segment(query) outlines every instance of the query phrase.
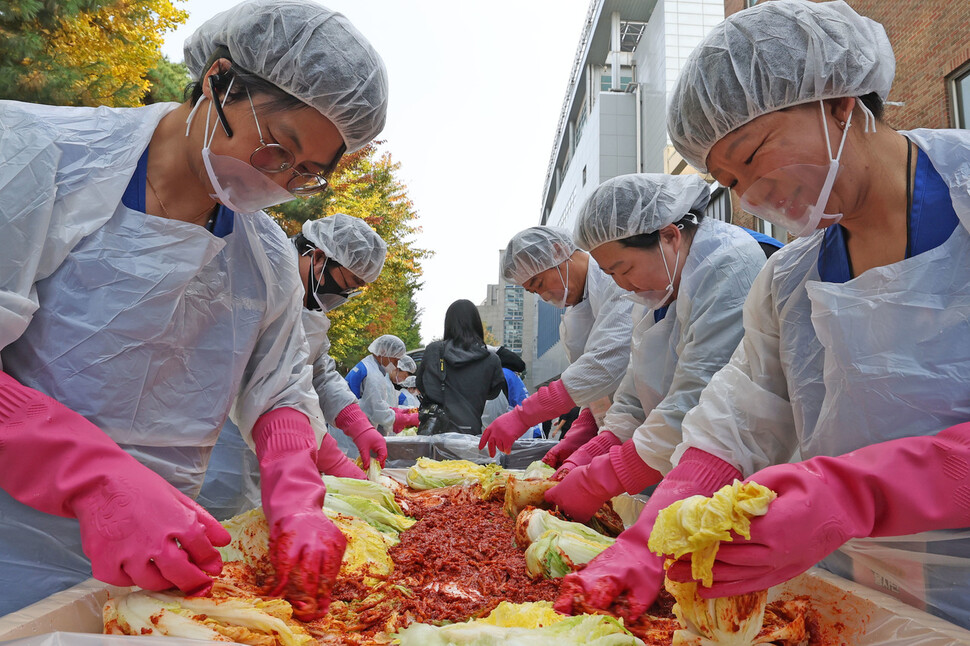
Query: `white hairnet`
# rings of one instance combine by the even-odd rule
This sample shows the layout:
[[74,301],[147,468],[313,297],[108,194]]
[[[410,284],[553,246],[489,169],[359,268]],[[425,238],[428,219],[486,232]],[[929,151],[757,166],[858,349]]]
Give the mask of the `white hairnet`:
[[777,0],[760,4],[730,16],[712,30],[690,54],[679,76],[668,107],[667,120],[668,133],[676,150],[694,167],[706,172],[706,160],[711,148],[725,135],[761,115],[798,104],[829,98],[859,97],[875,91],[886,100],[895,72],[895,57],[885,31],[879,23],[861,16],[841,0],[816,4],[805,0]]
[[417,387],[416,384],[416,376],[412,375],[403,380],[401,385],[406,388],[413,388]]
[[389,334],[385,334],[372,341],[368,347],[368,351],[372,354],[378,356],[401,359],[405,356],[406,351],[406,347],[404,343],[399,337]]
[[703,213],[710,199],[709,185],[699,175],[629,174],[616,177],[604,182],[591,194],[582,207],[575,229],[575,241],[580,247],[590,250],[608,242],[642,234],[652,233],[683,218],[690,211]]
[[303,225],[302,232],[305,238],[324,253],[363,280],[370,283],[378,278],[384,264],[387,249],[386,244],[362,219],[341,213],[337,213],[331,216],[315,220],[306,221]]
[[398,370],[399,370],[411,373],[415,373],[417,369],[416,363],[413,358],[406,354],[402,357],[401,357],[397,365]]
[[509,242],[506,249],[503,264],[503,272],[506,280],[521,285],[539,273],[556,266],[568,259],[577,248],[569,231],[563,227],[541,226],[534,226],[519,232]]
[[185,63],[194,79],[202,76],[207,62],[218,46],[227,47],[233,61],[246,70],[263,78],[316,109],[334,124],[339,131],[349,152],[358,150],[380,133],[385,123],[388,94],[388,85],[384,63],[372,46],[343,15],[309,0],[247,0],[209,19],[186,40],[184,47]]

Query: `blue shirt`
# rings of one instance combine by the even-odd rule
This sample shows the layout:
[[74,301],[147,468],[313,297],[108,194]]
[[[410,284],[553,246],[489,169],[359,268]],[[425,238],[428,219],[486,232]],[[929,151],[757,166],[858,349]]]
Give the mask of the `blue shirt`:
[[[947,240],[956,228],[958,219],[952,204],[949,189],[924,152],[917,149],[917,162],[913,185],[912,201],[909,209],[906,255],[909,258],[937,247]],[[854,277],[846,244],[844,227],[838,224],[826,228],[817,264],[821,280],[826,282],[845,283]]]
[[[146,210],[147,166],[148,149],[146,148],[136,165],[136,169],[122,197],[122,202],[127,208],[144,213]],[[231,233],[233,229],[235,212],[219,204],[215,219],[208,228],[213,235],[222,238]]]
[[503,371],[507,385],[508,393],[508,403],[513,407],[522,403],[529,395],[528,391],[523,382],[515,372],[507,368],[503,368]]
[[362,388],[362,384],[367,375],[367,370],[362,360],[351,369],[345,378],[353,394],[359,399],[361,398]]

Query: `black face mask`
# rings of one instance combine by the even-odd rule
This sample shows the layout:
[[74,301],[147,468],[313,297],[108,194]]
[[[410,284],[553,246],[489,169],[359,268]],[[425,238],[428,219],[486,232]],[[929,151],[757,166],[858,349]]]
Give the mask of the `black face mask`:
[[347,297],[358,290],[352,289],[344,290],[337,282],[332,273],[332,268],[340,267],[339,263],[332,260],[328,260],[324,269],[324,277],[323,282],[319,284],[316,290],[317,294],[332,294]]
[[[323,309],[314,294],[314,290],[318,296],[334,296],[339,297],[335,303],[327,303],[328,309],[332,309],[359,291],[359,287],[343,290],[332,274],[332,269],[342,267],[339,262],[329,259],[325,260],[322,270],[323,280],[314,287],[314,270],[311,258],[311,267],[308,275],[306,293],[306,307],[310,310],[317,311]],[[321,299],[325,301],[333,299]]]
[[318,302],[313,296],[313,280],[312,269],[308,276],[305,294],[305,308],[312,311],[319,311],[321,308]]

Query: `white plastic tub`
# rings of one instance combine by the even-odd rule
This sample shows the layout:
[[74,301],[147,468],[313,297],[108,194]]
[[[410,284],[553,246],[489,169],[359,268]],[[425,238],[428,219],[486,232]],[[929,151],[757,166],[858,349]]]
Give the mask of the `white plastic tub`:
[[[901,602],[890,596],[818,569],[814,569],[768,591],[770,600],[799,596],[808,596],[821,628],[825,646],[950,646],[956,644],[970,644],[970,632]],[[101,609],[111,590],[120,590],[91,579],[0,619],[0,642],[33,637],[26,641],[18,641],[16,646],[57,646],[61,644],[78,644],[82,646],[111,646],[134,639],[146,646],[144,638],[117,636],[101,638],[49,634],[58,631],[77,633],[100,633],[102,626]],[[625,496],[614,499],[615,509],[627,525],[634,521],[645,503],[640,498]],[[182,646],[201,643],[194,640],[153,637],[147,646]],[[402,481],[406,472],[402,469],[388,470],[389,474]]]

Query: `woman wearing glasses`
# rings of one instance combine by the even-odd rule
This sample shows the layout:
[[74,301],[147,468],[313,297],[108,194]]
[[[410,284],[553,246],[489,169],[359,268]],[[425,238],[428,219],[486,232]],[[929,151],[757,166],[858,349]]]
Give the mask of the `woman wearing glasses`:
[[189,102],[130,109],[51,107],[0,101],[0,378],[0,592],[0,616],[94,575],[109,583],[205,594],[222,565],[216,548],[230,536],[195,502],[213,444],[230,412],[260,462],[263,509],[269,521],[279,592],[294,599],[299,617],[321,616],[345,546],[343,535],[320,512],[325,492],[314,460],[324,428],[301,322],[300,280],[291,244],[262,208],[326,188],[326,176],[345,150],[358,150],[383,129],[388,88],[381,58],[344,17],[306,0],[250,0],[207,21],[186,43],[186,64],[198,79]]

